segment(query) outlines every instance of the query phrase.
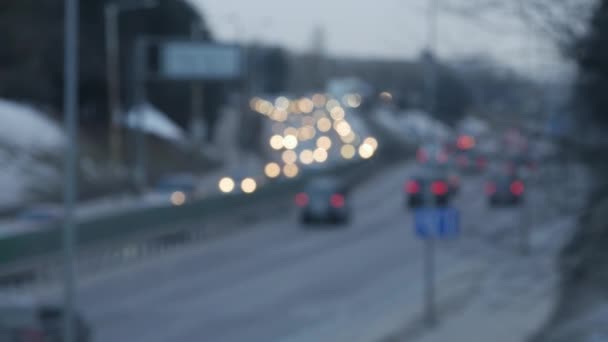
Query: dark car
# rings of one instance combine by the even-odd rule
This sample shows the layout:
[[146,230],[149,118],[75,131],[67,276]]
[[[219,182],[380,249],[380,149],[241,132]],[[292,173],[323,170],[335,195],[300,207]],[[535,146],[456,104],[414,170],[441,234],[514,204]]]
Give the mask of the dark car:
[[[0,298],[0,341],[5,342],[63,342],[63,336],[62,330],[63,326],[63,317],[64,311],[60,306],[50,305],[40,305],[35,301],[30,298],[10,295],[2,295]],[[74,317],[74,342],[87,342],[91,341],[91,329],[82,317],[77,312]]]
[[474,150],[463,150],[455,153],[454,158],[454,162],[460,171],[468,173],[479,173],[485,171],[488,165],[487,158],[482,154]]
[[449,202],[450,197],[454,194],[449,182],[449,173],[447,168],[428,166],[417,170],[411,175],[406,182],[404,188],[407,206],[411,208],[439,206],[446,206]]
[[25,208],[16,214],[16,218],[20,221],[33,224],[41,224],[56,223],[62,220],[63,216],[63,209],[60,205],[48,204],[36,204]]
[[191,174],[175,174],[161,178],[154,188],[154,194],[163,201],[166,201],[176,206],[182,205],[196,196],[196,180]]
[[447,150],[444,145],[437,143],[430,143],[421,146],[417,149],[416,156],[417,161],[421,164],[447,164],[449,161],[449,154]]
[[350,210],[347,199],[347,195],[345,187],[340,184],[341,183],[332,177],[313,180],[307,184],[302,192],[296,194],[295,199],[296,204],[300,209],[300,220],[302,224],[325,223],[343,224],[348,222],[350,217]]
[[516,172],[503,171],[494,173],[487,179],[485,186],[485,192],[490,206],[494,207],[503,205],[507,206],[520,204],[523,200],[525,189],[525,185]]

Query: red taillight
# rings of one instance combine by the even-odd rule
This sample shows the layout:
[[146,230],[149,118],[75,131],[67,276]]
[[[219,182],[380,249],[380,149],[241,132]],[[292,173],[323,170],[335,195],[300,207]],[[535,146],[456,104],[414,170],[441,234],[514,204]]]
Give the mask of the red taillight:
[[295,202],[298,207],[302,207],[306,206],[309,202],[309,196],[305,193],[298,193],[295,197]]
[[488,195],[492,195],[496,193],[497,192],[497,188],[495,183],[491,182],[489,182],[485,184],[485,193]]
[[415,194],[419,192],[420,191],[420,187],[418,183],[419,182],[413,181],[415,180],[411,180],[407,182],[405,186],[405,191],[409,194]]
[[416,157],[417,159],[420,163],[424,163],[428,160],[428,156],[426,152],[422,149],[418,149]]
[[447,194],[448,190],[448,184],[442,181],[436,181],[431,184],[431,189],[432,193],[438,196]]
[[510,190],[513,195],[518,196],[522,195],[524,193],[525,187],[522,181],[513,181],[510,186]]
[[345,199],[343,195],[339,194],[335,194],[331,196],[330,201],[330,205],[335,208],[340,208],[344,207],[345,203]]
[[486,159],[482,158],[480,158],[477,160],[477,164],[480,169],[484,169],[486,167],[487,163]]

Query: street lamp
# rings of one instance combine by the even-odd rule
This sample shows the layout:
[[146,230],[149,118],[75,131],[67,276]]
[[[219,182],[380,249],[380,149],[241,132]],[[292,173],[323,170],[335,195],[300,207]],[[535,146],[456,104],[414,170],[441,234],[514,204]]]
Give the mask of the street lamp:
[[106,56],[106,68],[108,99],[108,105],[111,115],[109,131],[110,152],[112,160],[116,162],[120,162],[120,152],[122,148],[122,140],[120,132],[120,127],[122,108],[120,96],[120,80],[119,39],[119,14],[124,12],[145,9],[149,9],[158,6],[158,0],[147,0],[143,1],[136,1],[129,3],[117,3],[113,2],[105,4],[105,34]]

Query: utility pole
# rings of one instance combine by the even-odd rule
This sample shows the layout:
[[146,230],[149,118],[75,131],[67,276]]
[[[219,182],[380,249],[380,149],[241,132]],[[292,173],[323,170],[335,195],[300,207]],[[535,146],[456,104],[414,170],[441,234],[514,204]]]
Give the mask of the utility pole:
[[119,9],[117,3],[107,3],[105,9],[105,20],[106,68],[108,99],[108,107],[111,114],[109,130],[110,156],[112,161],[119,163],[122,158],[121,154],[122,146],[122,138],[120,130],[121,113],[120,94],[119,48],[118,37],[119,33],[118,28],[118,19]]
[[67,136],[64,176],[64,217],[63,238],[64,260],[64,293],[63,342],[74,342],[74,314],[75,280],[74,252],[76,243],[75,233],[74,210],[77,197],[77,155],[78,103],[78,77],[79,62],[78,58],[79,0],[65,0],[64,5],[65,18],[64,37],[64,123]]
[[139,193],[143,194],[147,186],[148,181],[147,168],[147,151],[145,129],[145,114],[147,99],[146,85],[148,69],[148,55],[147,51],[148,45],[145,38],[140,37],[136,40],[134,57],[135,73],[135,112],[136,117],[135,134],[135,155],[134,180]]
[[[437,76],[435,52],[437,37],[437,0],[429,0],[429,4],[427,16],[427,49],[426,56],[427,69],[426,78],[427,100],[428,111],[431,116],[435,115],[437,98]],[[424,266],[425,308],[425,320],[427,325],[431,327],[437,323],[435,296],[435,281],[434,277],[435,269],[435,248],[433,238],[425,239]]]
[[[191,81],[191,107],[190,130],[192,147],[193,151],[198,152],[201,146],[203,133],[203,124],[204,98],[202,81],[198,80]],[[195,41],[200,41],[203,39],[201,28],[197,22],[193,22],[191,25],[191,39]]]

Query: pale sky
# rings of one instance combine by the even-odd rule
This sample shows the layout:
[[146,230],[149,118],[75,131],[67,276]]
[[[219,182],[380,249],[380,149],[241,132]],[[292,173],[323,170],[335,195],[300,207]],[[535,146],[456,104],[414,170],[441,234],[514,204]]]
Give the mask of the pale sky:
[[[415,58],[426,45],[427,29],[427,0],[376,0],[372,1],[352,0],[189,0],[203,10],[214,34],[222,41],[250,41],[254,40],[281,45],[291,50],[300,52],[311,49],[314,27],[322,27],[325,31],[327,52],[333,56],[347,56],[401,58]],[[551,43],[544,38],[529,33],[517,18],[498,14],[487,16],[480,21],[440,12],[438,18],[438,54],[443,58],[455,58],[473,55],[485,54],[524,71],[550,65],[562,65]]]

